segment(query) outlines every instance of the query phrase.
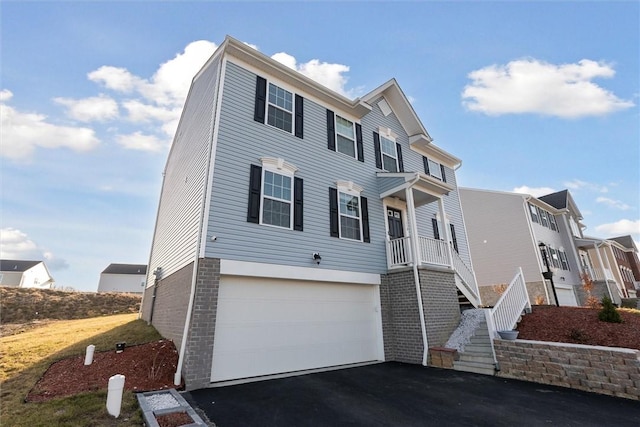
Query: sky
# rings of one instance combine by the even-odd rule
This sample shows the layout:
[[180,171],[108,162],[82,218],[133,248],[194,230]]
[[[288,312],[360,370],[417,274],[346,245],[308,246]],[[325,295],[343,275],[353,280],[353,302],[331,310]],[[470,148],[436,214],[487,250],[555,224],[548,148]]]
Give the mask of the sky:
[[164,165],[192,77],[228,34],[350,98],[360,97],[395,77],[436,145],[463,160],[457,175],[459,186],[542,195],[568,188],[582,212],[587,235],[602,238],[630,234],[640,242],[640,1],[505,2],[471,1],[356,2],[183,2],[3,1],[0,5],[0,131],[0,258],[44,260],[59,287],[95,292],[101,272],[111,263],[148,264]]

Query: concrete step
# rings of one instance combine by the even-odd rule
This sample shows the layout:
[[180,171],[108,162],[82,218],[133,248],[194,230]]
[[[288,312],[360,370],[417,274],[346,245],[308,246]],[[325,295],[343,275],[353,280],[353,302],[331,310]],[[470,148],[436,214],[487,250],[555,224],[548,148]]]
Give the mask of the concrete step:
[[488,375],[495,375],[495,368],[493,364],[480,363],[476,362],[470,362],[454,361],[454,370],[481,374]]
[[493,366],[494,362],[492,354],[470,353],[464,352],[466,353],[459,353],[459,361],[464,362],[475,362],[489,365]]
[[466,344],[464,347],[464,352],[467,352],[483,354],[493,354],[492,349],[490,344],[483,345],[473,344]]

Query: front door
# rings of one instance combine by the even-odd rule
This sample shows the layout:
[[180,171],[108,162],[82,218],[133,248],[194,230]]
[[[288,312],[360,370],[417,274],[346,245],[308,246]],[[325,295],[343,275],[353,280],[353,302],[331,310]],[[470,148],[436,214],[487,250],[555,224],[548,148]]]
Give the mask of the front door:
[[402,220],[402,212],[399,210],[391,208],[387,208],[387,214],[388,224],[389,236],[392,240],[397,238],[404,237],[403,225]]

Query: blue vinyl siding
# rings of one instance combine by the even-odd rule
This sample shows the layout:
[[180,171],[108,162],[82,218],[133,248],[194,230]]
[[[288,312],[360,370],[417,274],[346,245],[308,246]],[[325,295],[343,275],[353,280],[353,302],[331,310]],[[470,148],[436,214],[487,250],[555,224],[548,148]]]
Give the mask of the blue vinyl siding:
[[[256,75],[229,60],[226,66],[216,152],[207,236],[216,235],[216,242],[207,239],[205,256],[225,259],[361,272],[385,273],[387,264],[385,246],[385,215],[380,194],[381,189],[376,174],[373,134],[381,126],[388,127],[398,135],[397,141],[402,147],[405,171],[423,171],[422,156],[410,149],[407,135],[394,114],[385,117],[374,102],[373,111],[361,119],[365,162],[327,149],[326,106],[317,103],[299,93],[304,98],[304,138],[300,139],[291,134],[253,120]],[[299,168],[295,176],[304,179],[304,232],[288,230],[246,222],[248,199],[250,164],[260,165],[260,157],[279,157]],[[371,243],[358,242],[330,237],[328,187],[334,187],[337,180],[351,181],[365,188],[361,195],[368,200]],[[461,254],[468,261],[468,250],[457,194],[451,193],[445,200],[445,208],[455,226]],[[431,237],[431,216],[438,211],[437,203],[417,209],[420,234]],[[314,252],[320,252],[323,260],[318,267],[311,259]],[[447,170],[447,182],[455,186],[454,170]]]
[[195,80],[189,93],[164,171],[164,178],[148,272],[147,285],[153,284],[152,272],[158,267],[162,267],[162,276],[166,277],[193,261],[196,255],[198,232],[204,204],[204,193],[206,173],[208,166],[208,151],[212,135],[213,121],[213,112],[220,61],[216,60]]

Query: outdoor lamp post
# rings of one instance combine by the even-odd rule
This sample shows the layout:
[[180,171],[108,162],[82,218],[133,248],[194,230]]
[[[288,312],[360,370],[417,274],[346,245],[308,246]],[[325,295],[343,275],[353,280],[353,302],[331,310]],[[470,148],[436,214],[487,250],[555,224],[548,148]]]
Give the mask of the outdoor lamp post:
[[549,262],[546,250],[546,246],[542,241],[538,245],[542,253],[543,258],[546,269],[547,270],[542,273],[545,280],[550,280],[551,286],[556,303],[559,308],[559,302],[553,280],[553,273],[549,265]]

